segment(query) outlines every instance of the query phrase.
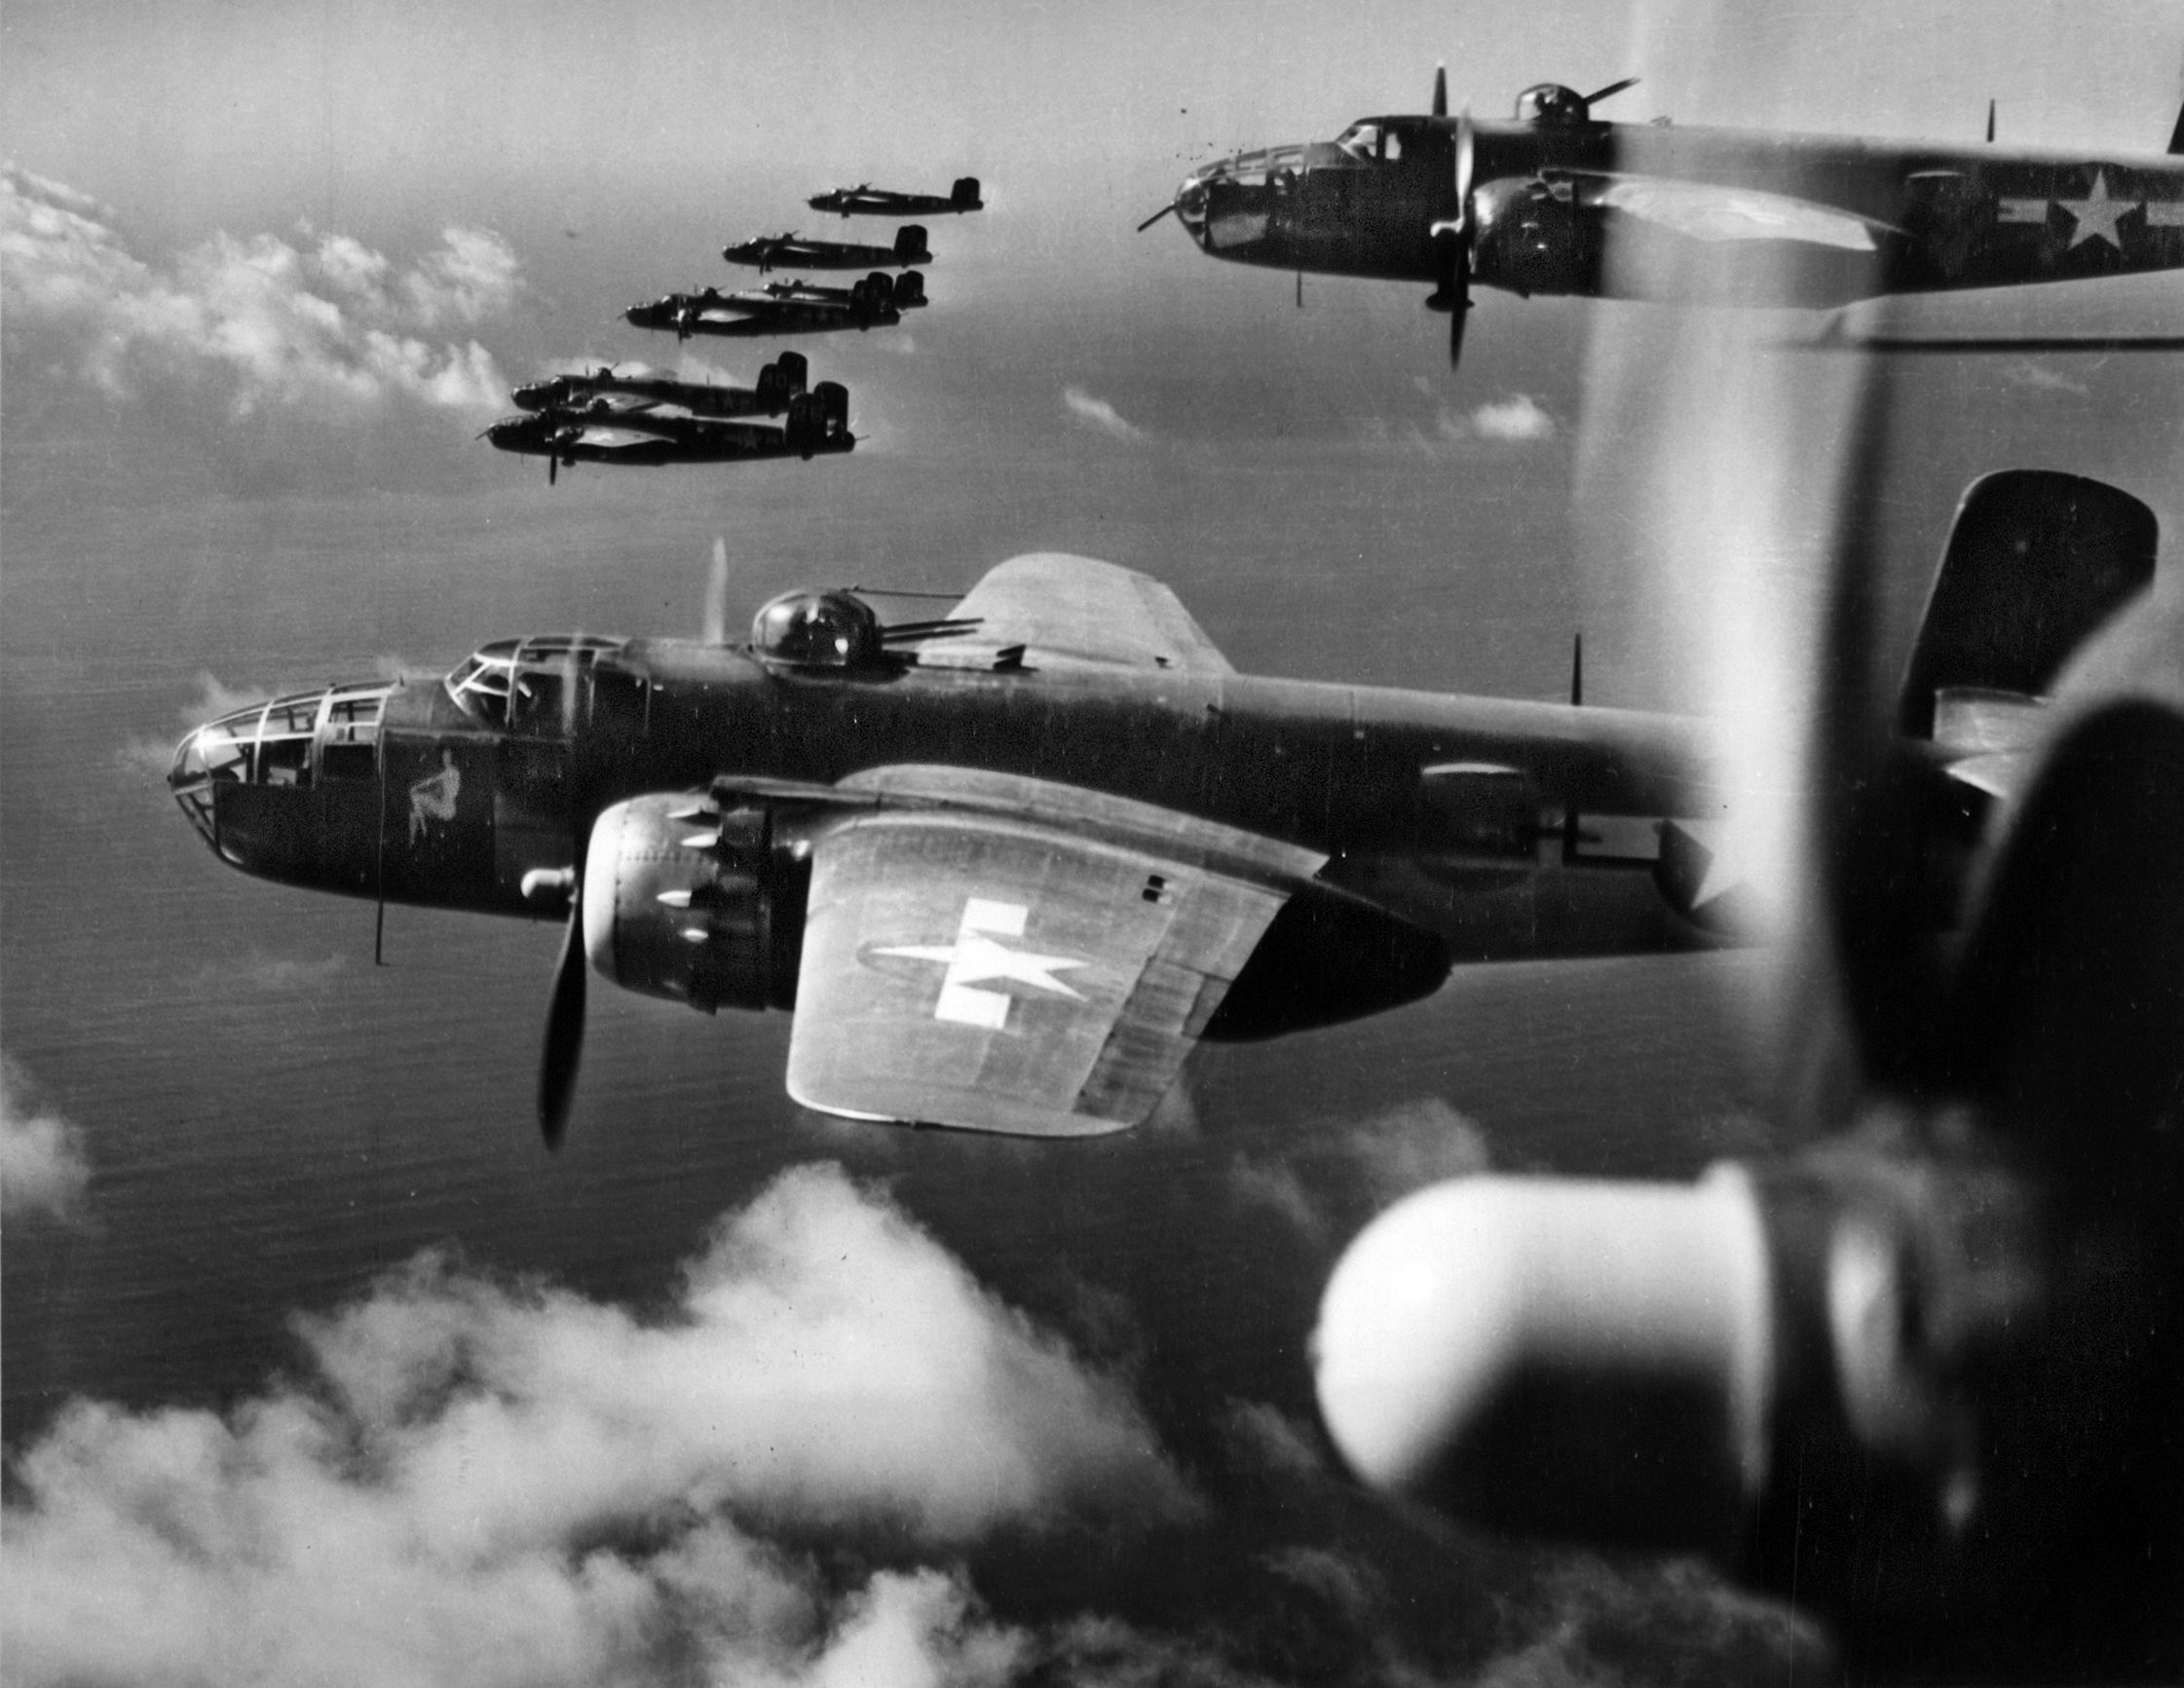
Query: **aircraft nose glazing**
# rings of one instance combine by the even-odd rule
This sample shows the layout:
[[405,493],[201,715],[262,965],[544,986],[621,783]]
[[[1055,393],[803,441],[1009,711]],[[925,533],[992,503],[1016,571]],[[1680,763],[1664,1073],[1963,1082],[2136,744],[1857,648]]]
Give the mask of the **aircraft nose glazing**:
[[283,802],[325,789],[376,789],[380,724],[395,682],[376,681],[327,686],[237,709],[191,730],[177,746],[168,773],[169,788],[191,826],[224,860],[249,866],[236,848],[243,836],[228,836],[236,823],[247,833],[277,811]]

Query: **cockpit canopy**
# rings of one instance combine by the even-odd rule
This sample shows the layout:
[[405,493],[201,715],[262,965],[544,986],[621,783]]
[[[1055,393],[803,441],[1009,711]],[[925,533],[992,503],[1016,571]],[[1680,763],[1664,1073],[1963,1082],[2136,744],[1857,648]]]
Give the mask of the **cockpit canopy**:
[[478,649],[448,674],[443,684],[451,699],[471,717],[489,727],[560,731],[563,714],[573,698],[575,682],[603,656],[622,650],[625,640],[586,634],[554,634],[493,642]]
[[847,592],[806,590],[781,595],[763,607],[753,620],[751,638],[753,652],[767,660],[801,666],[853,668],[874,664],[884,656],[884,643],[877,616],[867,603]]
[[1352,158],[1363,162],[1396,164],[1419,155],[1423,139],[1428,131],[1417,121],[1393,118],[1372,118],[1353,123],[1336,138],[1335,145]]

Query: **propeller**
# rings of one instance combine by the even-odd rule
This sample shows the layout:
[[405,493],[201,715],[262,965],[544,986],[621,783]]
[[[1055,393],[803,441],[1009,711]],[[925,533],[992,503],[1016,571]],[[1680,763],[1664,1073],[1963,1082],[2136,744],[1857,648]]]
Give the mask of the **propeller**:
[[581,874],[570,869],[569,913],[549,998],[539,1077],[538,1115],[543,1142],[549,1151],[557,1150],[565,1135],[581,1062],[588,967],[583,931],[583,903]]
[[1178,203],[1172,200],[1169,204],[1136,226],[1135,232],[1140,233],[1146,232],[1163,218],[1171,214],[1178,214]]
[[[1467,107],[1457,119],[1452,148],[1452,182],[1455,202],[1452,216],[1432,226],[1440,263],[1437,290],[1427,301],[1429,308],[1448,311],[1450,316],[1450,358],[1451,368],[1458,366],[1471,301],[1469,286],[1473,231],[1470,206],[1476,169],[1476,130]],[[1446,116],[1446,69],[1437,69],[1434,94],[1435,116]]]
[[725,646],[728,642],[728,613],[730,577],[728,552],[724,536],[716,536],[713,545],[703,611],[702,637],[704,643],[713,646]]

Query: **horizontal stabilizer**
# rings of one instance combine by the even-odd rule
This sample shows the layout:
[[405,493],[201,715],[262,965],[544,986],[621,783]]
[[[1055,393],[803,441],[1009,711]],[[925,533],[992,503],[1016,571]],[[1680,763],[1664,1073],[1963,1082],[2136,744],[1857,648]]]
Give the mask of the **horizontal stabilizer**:
[[2160,529],[2153,511],[2137,498],[2096,480],[2049,470],[2008,470],[1985,476],[1973,485],[1961,503],[1903,683],[1899,727],[1909,737],[1933,736],[1938,692],[1969,688],[2032,696],[2044,694],[2068,657],[2110,615],[2151,583]]

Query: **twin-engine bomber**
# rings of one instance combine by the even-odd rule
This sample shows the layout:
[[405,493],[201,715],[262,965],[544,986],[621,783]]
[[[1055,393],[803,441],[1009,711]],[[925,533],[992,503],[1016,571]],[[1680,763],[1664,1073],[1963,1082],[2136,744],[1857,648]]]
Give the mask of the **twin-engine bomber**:
[[[554,484],[560,468],[582,462],[645,466],[716,463],[841,453],[852,450],[856,439],[849,428],[847,391],[838,383],[826,382],[787,398],[783,426],[727,420],[663,407],[661,403],[618,393],[594,393],[590,397],[555,404],[494,424],[483,434],[499,450],[548,458],[548,484]],[[684,387],[690,384],[658,383],[663,387]]]
[[949,195],[919,194],[873,188],[868,184],[837,189],[810,198],[807,203],[812,209],[837,212],[845,217],[852,215],[913,216],[976,211],[984,208],[979,179],[965,176],[955,181]]
[[[1450,313],[1450,361],[1458,357],[1473,283],[1527,295],[1570,294],[1770,305],[1829,306],[1886,294],[2018,285],[2184,267],[2184,157],[2041,154],[1991,145],[1975,147],[1594,120],[1592,107],[1635,83],[1628,78],[1587,94],[1543,83],[1519,95],[1513,122],[1449,117],[1445,74],[1437,73],[1430,114],[1363,118],[1332,140],[1239,152],[1193,172],[1141,230],[1172,212],[1208,256],[1286,270],[1434,283],[1427,306]],[[2168,152],[2184,155],[2183,118]]]
[[653,375],[620,374],[609,364],[589,372],[567,372],[515,388],[510,396],[519,409],[536,412],[581,405],[602,395],[624,401],[631,410],[644,405],[676,407],[697,417],[720,418],[782,414],[809,387],[809,362],[803,354],[788,350],[762,367],[752,388],[686,381]]
[[927,230],[917,223],[899,227],[891,246],[801,238],[795,231],[778,236],[761,237],[723,247],[722,257],[730,262],[756,266],[763,273],[779,266],[810,270],[847,270],[893,267],[906,268],[932,262]]
[[877,270],[847,288],[821,286],[803,281],[777,281],[760,287],[726,293],[709,286],[697,293],[673,293],[628,308],[624,319],[635,326],[674,331],[680,341],[696,334],[730,337],[752,337],[896,325],[903,311],[925,306],[923,275],[910,270],[895,278]]
[[[794,1007],[786,1085],[801,1105],[848,1117],[1046,1137],[1120,1131],[1150,1113],[1199,1038],[1255,1039],[1365,1015],[1432,994],[1455,962],[1657,951],[1716,943],[1749,899],[1717,832],[1733,796],[1714,784],[1702,725],[1632,712],[1237,675],[1170,591],[1144,575],[1080,557],[1036,553],[997,566],[943,618],[889,625],[854,591],[792,592],[760,611],[748,644],[567,636],[488,644],[438,682],[334,686],[224,716],[187,735],[169,772],[179,806],[221,861],[269,880],[386,901],[567,919],[539,1090],[544,1134],[558,1143],[572,1098],[587,967],[629,989],[701,1009]],[[1977,708],[1936,707],[1958,690],[2022,678],[1992,672],[2015,581],[2003,556],[1986,592],[1937,603],[1913,662],[1905,732],[1945,814],[1970,815],[1991,749]]]

